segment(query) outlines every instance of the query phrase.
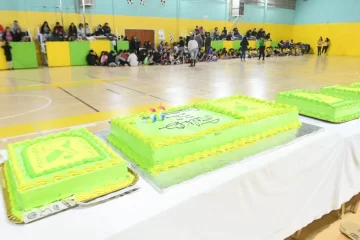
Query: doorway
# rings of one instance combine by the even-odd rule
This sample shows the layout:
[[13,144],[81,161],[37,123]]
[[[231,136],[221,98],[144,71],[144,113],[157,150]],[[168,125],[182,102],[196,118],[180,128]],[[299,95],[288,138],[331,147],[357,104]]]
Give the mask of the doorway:
[[151,43],[152,48],[154,48],[155,40],[155,30],[137,29],[125,29],[125,36],[127,36],[129,40],[130,41],[134,35],[138,39],[140,40],[141,46],[143,46],[144,42],[148,41],[152,42]]

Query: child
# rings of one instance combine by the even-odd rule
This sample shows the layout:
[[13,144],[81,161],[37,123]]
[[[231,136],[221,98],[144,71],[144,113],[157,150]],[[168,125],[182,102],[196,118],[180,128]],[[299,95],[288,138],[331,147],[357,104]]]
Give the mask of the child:
[[212,58],[214,54],[215,53],[213,52],[217,50],[210,48],[208,52],[208,57],[207,61],[210,61],[208,62],[212,61]]
[[197,57],[198,62],[203,62],[205,57],[205,54],[203,49],[201,49]]
[[107,65],[108,55],[107,57],[107,52],[103,51],[101,54],[100,59],[100,65],[103,66]]
[[139,65],[137,56],[136,55],[134,50],[132,50],[130,55],[129,56],[127,61],[128,61],[131,67],[134,67]]
[[116,55],[114,51],[111,51],[108,55],[108,57],[107,62],[109,67],[115,67],[118,65],[115,63],[115,59]]
[[96,53],[95,54],[94,50],[90,50],[88,55],[87,56],[87,62],[89,66],[94,66],[98,65],[98,57]]
[[164,52],[161,57],[161,64],[164,65],[168,65],[169,64],[169,60],[168,56],[166,52]]
[[12,57],[11,51],[12,47],[10,46],[8,41],[6,41],[4,46],[1,47],[4,49],[4,52],[6,59],[8,67],[9,70],[13,70]]

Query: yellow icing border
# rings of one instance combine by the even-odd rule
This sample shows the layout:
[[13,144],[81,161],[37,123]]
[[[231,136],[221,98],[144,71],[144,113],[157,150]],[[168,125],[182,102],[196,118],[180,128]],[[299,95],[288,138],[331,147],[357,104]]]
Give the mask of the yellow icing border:
[[[128,179],[115,184],[109,184],[101,188],[96,188],[90,192],[84,193],[80,193],[75,196],[75,200],[81,202],[91,201],[92,200],[120,190],[131,186],[136,184],[139,178],[137,174],[132,170],[128,167],[128,172],[131,177]],[[10,221],[14,223],[24,223],[23,218],[16,216],[13,212],[12,204],[10,199],[9,192],[7,188],[7,181],[5,177],[5,173],[4,164],[0,164],[0,180],[3,190],[3,194],[7,216]]]
[[198,152],[192,155],[186,156],[182,158],[178,158],[174,160],[166,162],[162,165],[157,165],[150,169],[151,175],[156,175],[163,171],[166,171],[171,168],[175,168],[185,164],[187,164],[222,152],[228,152],[237,148],[241,147],[245,145],[276,134],[282,132],[293,129],[295,129],[301,126],[301,122],[294,122],[278,128],[268,130],[268,131],[246,138],[236,141],[232,143],[226,144],[219,147],[212,148],[201,152]]
[[[8,158],[11,163],[12,169],[15,175],[17,181],[18,187],[18,191],[24,191],[43,186],[52,182],[68,178],[69,177],[81,175],[90,172],[95,171],[101,168],[105,168],[117,165],[125,161],[120,157],[115,154],[112,149],[99,139],[97,137],[93,137],[93,141],[97,144],[103,148],[103,151],[109,154],[109,158],[112,157],[113,159],[108,160],[104,162],[98,162],[94,163],[90,166],[86,166],[79,170],[70,169],[60,174],[51,174],[51,176],[46,178],[45,177],[41,177],[36,180],[32,182],[28,182],[25,176],[22,168],[20,163],[16,157],[15,147],[16,143],[8,145]],[[62,135],[60,134],[50,135],[55,138],[58,135]],[[93,136],[93,134],[85,130],[89,133]]]

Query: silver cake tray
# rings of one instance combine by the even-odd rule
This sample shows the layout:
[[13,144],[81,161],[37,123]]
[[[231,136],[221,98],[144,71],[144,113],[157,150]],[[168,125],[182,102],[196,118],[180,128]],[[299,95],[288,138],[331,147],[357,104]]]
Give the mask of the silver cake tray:
[[201,176],[217,169],[249,159],[259,154],[268,153],[281,149],[301,138],[309,137],[311,135],[324,130],[324,128],[302,122],[302,125],[299,129],[287,131],[252,143],[228,153],[224,153],[209,157],[175,168],[160,173],[156,175],[151,174],[139,165],[132,161],[124,154],[111,145],[107,140],[107,136],[110,134],[110,130],[94,133],[129,163],[129,167],[131,168],[158,191],[158,192],[163,193],[171,189],[171,187]]

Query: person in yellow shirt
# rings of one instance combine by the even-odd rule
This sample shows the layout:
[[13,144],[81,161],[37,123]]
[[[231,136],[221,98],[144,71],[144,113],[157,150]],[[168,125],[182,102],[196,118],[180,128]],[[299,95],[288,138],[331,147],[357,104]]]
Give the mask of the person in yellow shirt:
[[317,43],[318,49],[318,56],[321,56],[321,52],[323,44],[323,39],[324,38],[320,37]]

